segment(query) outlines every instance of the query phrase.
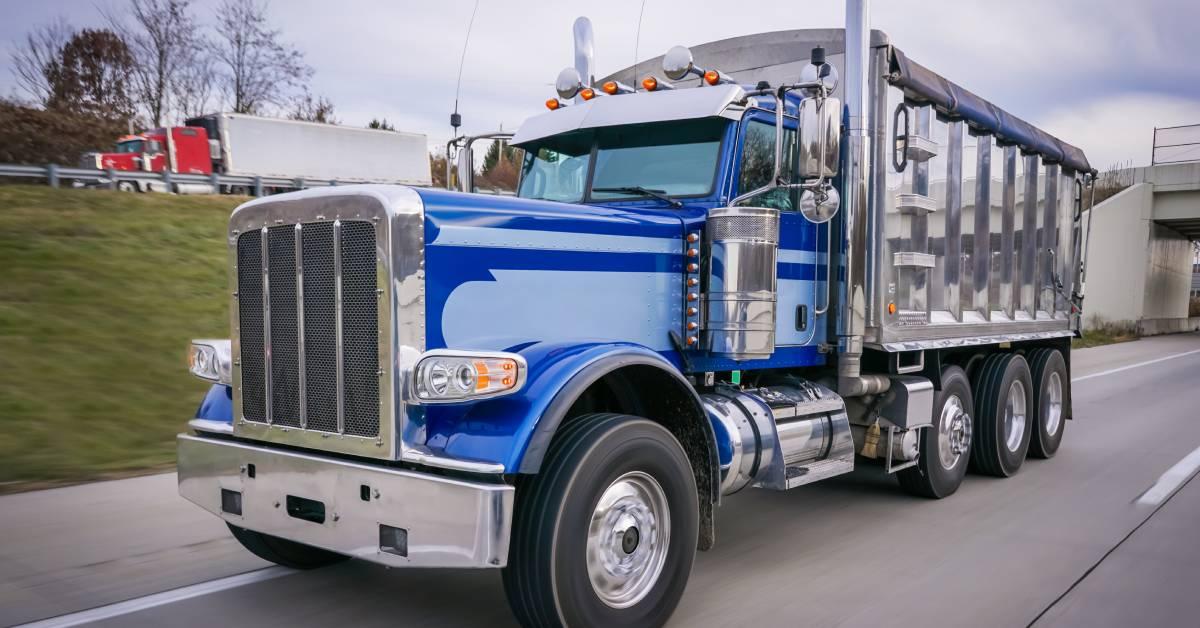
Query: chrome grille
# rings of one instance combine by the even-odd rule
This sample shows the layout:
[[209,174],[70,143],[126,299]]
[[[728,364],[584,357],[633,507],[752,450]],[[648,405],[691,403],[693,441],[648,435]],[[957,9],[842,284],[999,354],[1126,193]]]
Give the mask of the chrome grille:
[[380,434],[376,238],[374,224],[364,221],[338,221],[276,226],[240,234],[237,243],[237,268],[242,414],[246,421],[324,432],[374,438]]

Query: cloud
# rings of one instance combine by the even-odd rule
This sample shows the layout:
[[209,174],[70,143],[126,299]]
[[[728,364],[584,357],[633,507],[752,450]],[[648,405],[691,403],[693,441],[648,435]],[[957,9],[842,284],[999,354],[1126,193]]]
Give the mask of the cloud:
[[1200,123],[1200,100],[1187,99],[1151,93],[1130,93],[1095,100],[1082,106],[1061,107],[1039,117],[1041,126],[1048,132],[1083,149],[1093,167],[1103,170],[1114,165],[1129,162],[1136,166],[1149,164],[1154,126],[1160,127]]
[[[1089,155],[1093,162],[1148,160],[1149,130],[1193,114],[1186,103],[1200,101],[1200,42],[1193,31],[1200,20],[1200,3],[1193,0],[1143,0],[1134,6],[1123,0],[1008,0],[891,0],[873,3],[872,23],[916,60],[1034,124],[1059,125],[1049,130],[1097,155]],[[843,25],[844,0],[818,0],[781,5],[781,10],[745,10],[724,0],[646,0],[638,41],[640,0],[549,2],[545,0],[481,0],[464,65],[459,105],[468,133],[516,128],[525,118],[542,112],[558,70],[572,63],[571,25],[578,15],[588,14],[596,29],[596,75],[601,76],[633,64],[635,56],[650,59],[676,44],[693,45],[750,33]],[[285,38],[299,46],[316,70],[313,91],[331,98],[345,124],[364,125],[373,117],[386,117],[404,129],[429,134],[431,146],[443,145],[450,135],[448,117],[454,106],[459,61],[474,0],[397,0],[389,3],[364,0],[275,0],[269,8]],[[0,42],[9,45],[31,27],[62,13],[81,25],[100,22],[95,5],[77,0],[14,3],[0,27]],[[196,0],[196,14],[206,21],[220,0]],[[1106,117],[1117,103],[1138,111],[1137,118]],[[0,94],[11,91],[11,76],[0,72]],[[125,0],[94,0],[106,6],[121,6]],[[1102,128],[1076,122],[1104,119]],[[1182,122],[1200,122],[1200,114]]]

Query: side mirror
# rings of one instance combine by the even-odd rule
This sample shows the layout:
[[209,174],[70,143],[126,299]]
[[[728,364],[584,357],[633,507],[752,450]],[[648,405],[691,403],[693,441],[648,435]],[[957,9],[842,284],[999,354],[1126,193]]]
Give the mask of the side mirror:
[[832,97],[818,98],[809,97],[800,102],[798,113],[799,121],[795,160],[798,177],[802,180],[816,180],[815,185],[807,184],[799,199],[799,209],[806,219],[817,224],[827,222],[835,216],[840,206],[840,197],[829,181],[838,174],[840,139],[841,105],[840,100]]
[[474,175],[473,152],[469,142],[458,150],[456,163],[457,181],[457,190],[465,192],[474,192]]
[[834,177],[838,174],[841,112],[842,108],[839,98],[805,98],[800,103],[798,112],[799,122],[795,161],[800,179],[817,179]]

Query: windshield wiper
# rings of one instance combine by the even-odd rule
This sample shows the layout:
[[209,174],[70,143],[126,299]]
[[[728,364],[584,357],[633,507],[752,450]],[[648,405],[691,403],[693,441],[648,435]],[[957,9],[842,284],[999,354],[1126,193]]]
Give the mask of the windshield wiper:
[[611,192],[630,193],[652,198],[666,202],[673,208],[680,208],[684,206],[681,202],[666,195],[664,190],[648,189],[641,186],[628,186],[624,187],[614,187],[592,188],[592,192]]

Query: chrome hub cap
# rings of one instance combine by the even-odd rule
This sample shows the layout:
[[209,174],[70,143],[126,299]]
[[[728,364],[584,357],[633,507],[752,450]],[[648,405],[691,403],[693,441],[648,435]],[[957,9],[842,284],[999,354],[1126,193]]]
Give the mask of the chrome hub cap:
[[1014,380],[1010,386],[1004,410],[1004,432],[1006,446],[1010,452],[1016,452],[1020,447],[1025,429],[1026,421],[1026,390],[1024,384],[1019,380]]
[[1063,386],[1060,376],[1056,371],[1050,374],[1046,390],[1046,431],[1048,435],[1054,436],[1061,425],[1062,418]]
[[947,400],[942,410],[938,425],[938,450],[939,460],[943,468],[950,469],[956,465],[961,457],[969,450],[971,437],[972,425],[971,417],[966,411],[960,398],[956,395],[952,395]]
[[595,507],[588,530],[586,563],[590,581],[595,592],[604,603],[613,608],[626,608],[641,601],[654,586],[665,564],[670,537],[670,515],[664,490],[654,478],[644,472],[632,471],[617,478],[601,495]]

